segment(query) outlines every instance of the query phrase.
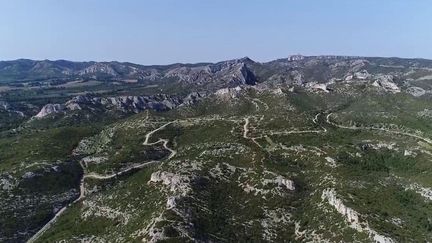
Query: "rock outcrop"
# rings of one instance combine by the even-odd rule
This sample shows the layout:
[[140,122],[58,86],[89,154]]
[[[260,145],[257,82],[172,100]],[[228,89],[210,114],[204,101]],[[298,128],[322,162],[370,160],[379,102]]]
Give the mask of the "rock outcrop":
[[321,198],[326,201],[337,210],[337,212],[341,214],[345,218],[348,225],[359,232],[364,232],[368,234],[371,239],[375,242],[382,243],[395,243],[392,239],[382,235],[378,233],[374,230],[370,228],[368,222],[361,219],[361,215],[357,212],[351,208],[347,207],[339,197],[338,199],[336,192],[334,188],[328,188],[323,191]]
[[45,104],[47,105],[43,106],[39,113],[34,116],[36,118],[42,118],[46,117],[51,114],[55,114],[60,113],[65,111],[65,106],[61,104]]
[[181,99],[179,96],[172,96],[163,94],[148,96],[128,96],[106,97],[98,97],[90,95],[83,95],[77,96],[68,101],[63,104],[48,104],[42,107],[42,108],[38,114],[33,117],[39,119],[44,118],[52,114],[59,114],[71,111],[87,109],[92,110],[98,109],[102,111],[117,111],[125,113],[138,113],[148,109],[159,111],[163,111],[170,110],[182,105],[189,105],[197,102],[206,96],[206,93],[200,92],[194,92]]
[[400,92],[400,88],[394,83],[394,76],[390,75],[381,75],[377,77],[377,79],[373,82],[373,86],[380,87],[387,91],[388,91],[392,93],[396,93]]
[[209,85],[217,87],[233,87],[246,84],[249,85],[255,85],[257,80],[253,72],[248,68],[247,63],[254,62],[246,57],[242,59],[239,59],[216,63],[217,64],[210,64],[198,66],[183,66],[169,70],[165,75],[166,78],[173,78],[177,79],[182,83],[201,85]]
[[5,101],[0,101],[0,109],[5,110],[6,110],[6,111],[10,109],[10,107],[11,107],[9,103]]

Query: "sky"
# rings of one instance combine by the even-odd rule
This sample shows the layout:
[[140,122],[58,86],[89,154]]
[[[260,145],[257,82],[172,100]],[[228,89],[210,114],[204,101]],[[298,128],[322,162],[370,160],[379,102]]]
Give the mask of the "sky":
[[426,0],[216,0],[0,0],[0,60],[11,60],[20,58],[57,60],[62,59],[77,61],[125,61],[143,64],[157,64],[207,62],[212,62],[248,56],[254,60],[262,62],[295,54],[310,55],[342,55],[415,57],[432,59],[432,1]]

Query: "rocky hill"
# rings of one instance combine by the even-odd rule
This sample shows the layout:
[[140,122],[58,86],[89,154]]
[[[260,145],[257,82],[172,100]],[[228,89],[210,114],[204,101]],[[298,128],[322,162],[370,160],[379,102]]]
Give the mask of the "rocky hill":
[[263,63],[244,58],[215,63],[177,64],[162,66],[148,66],[115,62],[84,62],[23,60],[0,62],[0,242],[377,242],[382,243],[405,242],[428,242],[432,237],[432,60],[414,59],[327,56],[309,57],[298,55]]
[[194,92],[183,98],[173,96],[158,94],[160,95],[146,96],[130,96],[106,97],[96,97],[93,95],[82,95],[74,97],[63,104],[47,104],[41,108],[41,110],[32,118],[39,119],[56,114],[66,114],[64,113],[85,109],[85,110],[94,112],[98,109],[100,112],[117,111],[125,113],[138,113],[149,109],[157,111],[165,111],[173,109],[183,105],[190,105],[195,103],[206,96],[206,94]]
[[362,57],[327,56],[302,56],[298,55],[263,63],[256,62],[248,58],[244,58],[214,63],[180,64],[153,66],[146,66],[129,63],[109,62],[87,62],[53,61],[38,61],[28,60],[4,61],[0,62],[0,82],[14,82],[35,81],[64,79],[130,80],[147,81],[168,80],[173,82],[221,88],[225,86],[233,87],[244,84],[252,85],[265,82],[296,84],[303,84],[309,82],[325,83],[333,81],[345,81],[377,79],[384,75],[391,76],[394,81],[400,83],[414,81],[421,83],[422,80],[430,80],[432,72],[432,61],[421,59],[384,58]]

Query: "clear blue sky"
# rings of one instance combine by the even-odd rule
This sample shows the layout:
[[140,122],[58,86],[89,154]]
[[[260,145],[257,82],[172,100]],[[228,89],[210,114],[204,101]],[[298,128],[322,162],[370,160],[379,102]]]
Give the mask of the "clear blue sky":
[[327,54],[344,55],[417,57],[432,58],[432,1],[427,0],[240,0],[0,0],[0,61],[20,58],[43,59],[93,60],[100,61],[118,60],[146,64],[164,64],[178,62],[187,62],[216,61],[246,56],[261,62],[294,54],[315,55]]

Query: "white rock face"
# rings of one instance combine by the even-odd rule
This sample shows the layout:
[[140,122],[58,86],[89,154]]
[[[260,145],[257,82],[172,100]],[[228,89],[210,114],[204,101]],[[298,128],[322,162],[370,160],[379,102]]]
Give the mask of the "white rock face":
[[336,161],[332,158],[330,157],[325,157],[325,159],[328,163],[329,166],[333,168],[337,167]]
[[[295,182],[280,175],[278,175],[272,172],[265,172],[275,177],[268,179],[263,179],[259,180],[254,183],[250,181],[245,183],[241,183],[240,185],[246,193],[252,193],[255,195],[261,194],[262,195],[272,194],[275,195],[281,195],[287,192],[285,190],[294,191],[295,189]],[[270,189],[266,189],[270,186],[273,187]]]
[[279,186],[284,186],[286,189],[291,190],[295,190],[295,186],[293,181],[285,178],[281,176],[279,176],[272,180],[272,182],[277,184]]
[[175,173],[166,171],[157,171],[152,174],[148,182],[149,185],[159,187],[164,185],[164,190],[167,194],[165,208],[160,212],[159,216],[153,218],[149,224],[145,228],[134,233],[135,237],[138,236],[143,237],[143,242],[158,242],[162,240],[171,238],[169,237],[164,227],[158,226],[158,223],[167,220],[164,215],[165,210],[171,210],[184,220],[184,221],[178,223],[174,222],[170,223],[170,226],[174,228],[181,236],[190,238],[190,225],[193,225],[190,221],[190,209],[179,203],[183,198],[188,197],[188,194],[191,190],[191,182],[196,178],[194,172],[201,169],[202,164],[197,161],[178,161],[174,160],[171,162],[177,166]]
[[313,91],[323,91],[327,93],[328,92],[329,92],[327,88],[327,85],[325,83],[321,83],[311,82],[306,84],[306,87]]
[[410,150],[404,150],[404,156],[415,156],[416,154],[414,151]]
[[18,184],[18,183],[12,176],[8,175],[0,179],[0,190],[3,190],[8,191],[14,189]]
[[370,78],[372,76],[366,71],[368,70],[363,70],[359,72],[356,72],[354,75],[354,76],[356,79],[361,80],[365,80]]
[[[138,113],[145,110],[150,109],[161,111],[162,110],[169,110],[184,104],[191,104],[195,103],[200,99],[207,95],[205,92],[192,92],[185,98],[180,98],[180,97],[161,94],[149,96],[127,96],[105,97],[94,97],[91,95],[80,95],[74,97],[63,104],[48,104],[44,106],[38,114],[33,117],[40,119],[54,113],[65,113],[71,111],[86,109],[86,108],[92,110],[96,107],[103,106],[104,109],[109,110],[115,110],[123,112],[131,112]],[[232,91],[239,92],[236,88]]]
[[409,185],[406,189],[414,190],[415,192],[419,194],[423,197],[428,200],[432,200],[432,190],[431,188],[427,188],[423,187],[416,183]]
[[298,54],[296,55],[292,55],[288,56],[287,60],[288,59],[290,61],[296,61],[303,60],[305,57],[302,55]]
[[152,174],[150,180],[152,182],[162,182],[162,184],[167,185],[174,184],[179,182],[179,177],[174,174],[169,172],[158,171],[153,173]]
[[284,94],[281,88],[275,88],[277,89],[272,89],[271,92],[276,95],[283,95]]
[[59,113],[64,111],[65,107],[63,105],[59,104],[47,104],[47,106],[46,104],[36,116],[35,114],[35,118],[43,118],[51,114]]
[[381,87],[379,83],[376,81],[375,80],[372,84],[372,86],[377,87]]
[[327,85],[325,84],[316,84],[311,87],[316,90],[321,90],[325,92],[329,92],[327,88]]
[[[356,60],[352,62],[348,65],[351,67],[349,72],[346,74],[344,79],[345,81],[362,80],[366,80],[372,78],[372,75],[368,73],[369,72],[363,68],[370,62],[366,60]],[[335,65],[337,66],[343,66],[347,63],[339,63]]]
[[101,63],[96,63],[80,71],[79,72],[80,75],[91,74],[103,73],[115,76],[119,75],[117,73],[110,65]]
[[175,208],[176,206],[176,198],[175,196],[171,196],[169,197],[168,198],[166,204],[166,208],[169,209]]
[[357,212],[350,208],[345,206],[342,201],[338,197],[337,199],[336,191],[332,188],[328,188],[323,191],[322,195],[322,199],[328,201],[330,205],[331,205],[341,214],[346,217],[350,225],[350,227],[355,229],[359,231],[363,231],[363,227],[365,227],[360,224],[359,218],[359,214]]
[[369,236],[374,242],[383,243],[395,243],[392,239],[385,236],[379,234],[374,230],[370,228],[367,221],[360,222],[360,214],[354,210],[346,206],[341,199],[338,198],[336,192],[334,188],[326,188],[322,193],[321,199],[325,200],[339,212],[342,216],[346,218],[348,225],[359,232],[366,232]]
[[392,81],[394,81],[394,77],[391,75],[381,75],[383,76],[379,76],[377,80],[374,81],[373,86],[381,87],[387,91],[394,93],[398,93],[401,91],[399,87]]
[[362,59],[359,59],[351,61],[350,66],[351,66],[351,70],[354,72],[356,72],[360,70],[370,63],[368,60]]
[[157,172],[152,173],[149,183],[161,183],[164,185],[168,186],[171,192],[177,192],[184,196],[190,190],[188,182],[189,182],[188,178],[183,178],[178,175],[174,174],[175,173],[161,171],[157,171]]
[[177,67],[169,70],[165,75],[166,78],[177,78],[181,82],[191,83],[196,84],[203,84],[212,82],[216,80],[223,83],[230,84],[239,84],[237,85],[247,84],[254,85],[256,81],[254,74],[248,69],[246,63],[254,62],[248,58],[241,58],[243,59],[238,59],[200,66],[190,67],[182,66],[184,67]]
[[239,86],[234,87],[236,88],[223,88],[216,91],[215,94],[218,98],[227,99],[234,98],[238,97],[238,96],[243,89]]
[[80,110],[82,109],[79,104],[71,102],[67,102],[66,104],[66,108],[69,110]]

